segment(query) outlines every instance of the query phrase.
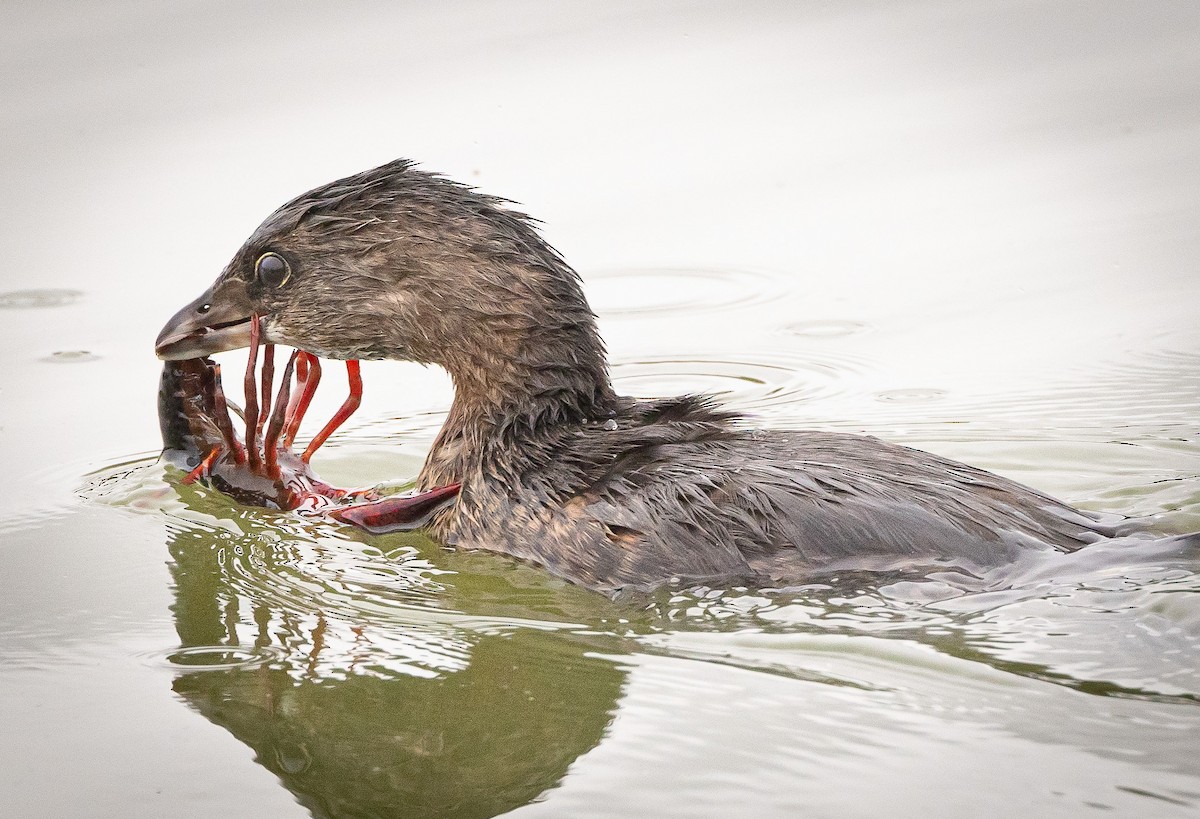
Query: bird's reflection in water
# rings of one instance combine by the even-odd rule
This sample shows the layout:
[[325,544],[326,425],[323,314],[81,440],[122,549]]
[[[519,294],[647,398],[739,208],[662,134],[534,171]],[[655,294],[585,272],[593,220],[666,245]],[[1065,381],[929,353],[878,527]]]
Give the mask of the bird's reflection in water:
[[[595,654],[594,638],[571,632],[518,626],[513,618],[469,617],[432,606],[388,606],[354,592],[351,571],[330,571],[325,582],[299,573],[296,549],[315,551],[313,542],[248,543],[225,533],[188,528],[172,535],[170,546],[176,590],[174,613],[185,656],[188,648],[239,646],[240,663],[181,668],[173,689],[187,704],[255,750],[257,762],[270,770],[315,816],[494,816],[533,800],[560,781],[574,760],[600,743],[621,694],[624,673],[616,664]],[[454,586],[425,579],[447,595],[442,605],[454,605]],[[537,592],[514,587],[511,599],[538,598]],[[406,578],[420,587],[419,571]],[[378,556],[378,569],[386,568],[387,558]]]

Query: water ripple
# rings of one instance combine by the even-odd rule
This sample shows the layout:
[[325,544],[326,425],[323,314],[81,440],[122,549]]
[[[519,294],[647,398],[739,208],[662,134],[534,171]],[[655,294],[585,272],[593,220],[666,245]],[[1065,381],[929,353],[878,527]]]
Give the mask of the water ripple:
[[869,325],[859,321],[839,319],[820,319],[794,323],[785,328],[786,333],[807,338],[834,338],[858,334],[870,330]]
[[85,363],[100,360],[100,356],[89,351],[85,350],[65,350],[61,351],[56,351],[40,359],[41,361],[49,363]]
[[282,648],[269,646],[240,646],[215,645],[211,646],[191,646],[150,653],[145,656],[155,663],[191,672],[204,671],[228,671],[258,668],[283,659],[286,655]]
[[174,471],[155,461],[140,459],[94,472],[79,493],[88,500],[137,514],[158,516],[164,521],[182,648],[153,654],[153,659],[185,672],[241,669],[269,665],[301,680],[336,680],[361,675],[387,679],[399,675],[429,678],[464,669],[468,663],[472,644],[482,634],[506,634],[518,629],[580,628],[569,623],[461,613],[448,604],[454,593],[446,581],[458,574],[431,561],[428,553],[441,551],[417,532],[371,538],[322,519],[240,506],[218,492],[200,485],[182,486],[169,479]]
[[1200,555],[1165,540],[1134,543],[1117,541],[1097,544],[1074,553],[1032,556],[1005,578],[984,579],[954,578],[911,580],[852,575],[783,590],[714,589],[705,587],[659,592],[650,608],[672,625],[665,635],[698,629],[740,635],[746,633],[788,635],[806,634],[873,635],[915,640],[946,654],[1019,676],[1061,685],[1091,694],[1189,704],[1200,704],[1200,667],[1186,660],[1200,652]]
[[[1135,355],[1081,372],[1061,372],[1042,388],[1002,394],[985,386],[976,390],[947,391],[924,386],[876,393],[878,407],[863,407],[863,418],[872,422],[944,426],[948,420],[969,421],[980,429],[974,438],[1067,439],[1139,440],[1166,439],[1197,441],[1200,436],[1200,354],[1160,350]],[[950,435],[962,436],[961,429]]]
[[67,289],[26,289],[0,293],[0,309],[33,309],[50,308],[64,306],[78,302],[85,295],[82,291]]
[[762,415],[788,411],[796,405],[833,397],[848,391],[850,383],[857,379],[866,367],[854,357],[823,353],[806,355],[782,355],[775,353],[760,353],[741,359],[708,355],[647,357],[614,363],[610,370],[618,392],[640,398],[666,397],[688,393],[714,394],[733,407]]

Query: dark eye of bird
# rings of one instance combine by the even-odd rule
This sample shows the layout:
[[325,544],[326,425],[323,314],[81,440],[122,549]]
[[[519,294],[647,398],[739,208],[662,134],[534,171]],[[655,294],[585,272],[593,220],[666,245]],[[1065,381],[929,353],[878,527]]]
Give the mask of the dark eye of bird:
[[207,303],[204,303],[197,308],[197,312],[201,314],[207,313],[211,308],[211,304]]
[[277,253],[267,252],[260,256],[256,263],[256,274],[260,281],[266,285],[275,288],[282,286],[290,278],[291,270],[287,261]]

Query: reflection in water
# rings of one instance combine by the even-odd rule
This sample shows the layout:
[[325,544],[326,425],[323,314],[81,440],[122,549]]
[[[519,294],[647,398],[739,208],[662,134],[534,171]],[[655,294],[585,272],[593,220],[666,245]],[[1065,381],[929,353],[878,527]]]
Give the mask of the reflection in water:
[[[391,601],[368,590],[361,565],[301,577],[306,560],[328,558],[338,544],[328,541],[250,545],[225,533],[184,526],[171,535],[175,594],[174,614],[183,649],[170,655],[179,672],[172,687],[189,705],[254,749],[257,761],[275,775],[316,816],[492,816],[531,801],[560,781],[574,760],[600,743],[621,692],[623,674],[611,661],[590,655],[587,637],[470,618],[432,608],[426,592],[437,585],[424,561],[402,559],[374,584],[395,591]],[[384,572],[392,561],[378,560],[374,570]],[[512,587],[509,598],[522,598],[522,589]]]
[[[84,497],[168,520],[178,642],[156,654],[173,669],[173,690],[191,707],[238,739],[315,815],[490,816],[516,808],[553,815],[695,815],[697,807],[754,787],[780,796],[775,814],[796,815],[798,805],[843,805],[804,783],[857,781],[865,757],[885,776],[894,759],[875,750],[915,746],[938,760],[952,760],[968,742],[982,770],[1008,771],[1015,757],[1065,787],[1072,805],[1099,804],[1135,811],[1149,803],[1195,807],[1195,736],[1200,735],[1200,555],[1102,543],[1071,555],[1034,556],[983,580],[947,574],[922,578],[840,577],[789,589],[687,588],[614,603],[498,557],[446,551],[412,534],[375,538],[284,514],[242,509],[202,487],[177,487],[163,468],[129,463],[99,472]],[[877,338],[848,322],[787,321],[773,328],[780,345],[764,351],[662,355],[636,351],[620,357],[612,372],[623,391],[648,395],[707,390],[775,425],[810,425],[873,432],[999,470],[1103,511],[1150,515],[1163,533],[1200,530],[1198,427],[1200,357],[1161,350],[1078,374],[1061,372],[1042,389],[1009,395],[952,382],[878,383],[876,361],[855,344]],[[400,482],[414,473],[443,416],[433,409],[366,419],[326,455],[334,472],[362,463]],[[1015,777],[998,773],[990,788],[1020,791]],[[631,781],[629,803],[604,788]],[[895,788],[912,789],[910,775],[896,770]],[[639,769],[664,772],[641,783]],[[943,762],[913,772],[942,771]]]
[[[168,522],[177,644],[158,653],[173,670],[172,689],[191,707],[247,745],[303,806],[318,816],[491,816],[523,805],[535,814],[693,815],[713,798],[741,792],[741,782],[771,783],[776,815],[795,815],[799,805],[829,799],[829,766],[875,764],[902,789],[908,775],[879,751],[919,741],[929,753],[954,755],[959,743],[970,742],[983,769],[1003,771],[1015,754],[1070,784],[1072,804],[1088,799],[1134,811],[1152,797],[1194,807],[1194,738],[1200,727],[1200,554],[1154,544],[1093,546],[1070,555],[1036,555],[985,580],[947,574],[923,579],[847,575],[788,589],[685,588],[614,602],[493,555],[446,551],[413,534],[371,537],[265,510],[245,510],[202,488],[163,484],[163,468],[145,466],[95,478],[89,497]],[[998,774],[991,787],[1018,788],[1014,778]],[[714,761],[714,749],[727,743],[737,754]],[[612,783],[633,781],[629,794],[605,790]],[[1140,790],[1112,793],[1114,781]],[[640,769],[658,773],[641,783]]]

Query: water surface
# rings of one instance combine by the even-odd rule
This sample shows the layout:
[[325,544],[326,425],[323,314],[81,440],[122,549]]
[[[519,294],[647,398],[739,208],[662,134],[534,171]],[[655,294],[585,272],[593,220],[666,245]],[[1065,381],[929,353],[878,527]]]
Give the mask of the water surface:
[[[1017,568],[996,588],[969,588],[951,578],[842,577],[788,589],[686,588],[615,602],[496,557],[452,552],[413,534],[377,537],[233,503],[158,466],[152,340],[165,318],[203,289],[267,212],[300,190],[402,155],[521,203],[584,276],[623,392],[646,396],[709,390],[768,425],[864,432],[981,465],[1098,512],[1143,517],[1160,533],[1200,531],[1200,19],[1195,4],[852,3],[487,4],[329,7],[127,3],[7,6],[0,12],[5,180],[0,275],[0,718],[0,813],[7,816],[881,816],[1195,816],[1200,800],[1200,562],[1175,550],[1098,548]],[[403,484],[415,475],[451,398],[445,375],[409,364],[370,363],[365,406],[317,458],[316,471],[336,484]],[[325,417],[342,397],[329,377],[311,417]]]

